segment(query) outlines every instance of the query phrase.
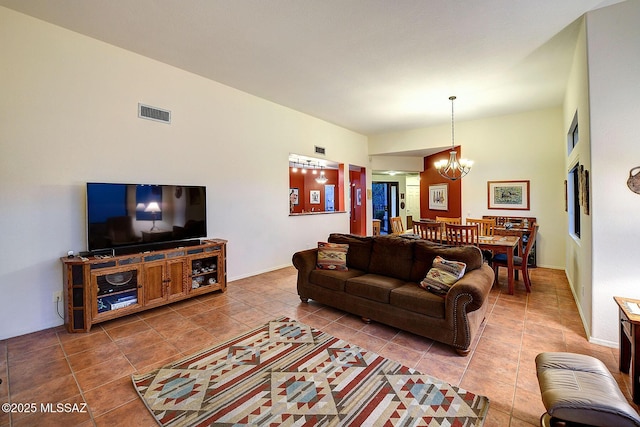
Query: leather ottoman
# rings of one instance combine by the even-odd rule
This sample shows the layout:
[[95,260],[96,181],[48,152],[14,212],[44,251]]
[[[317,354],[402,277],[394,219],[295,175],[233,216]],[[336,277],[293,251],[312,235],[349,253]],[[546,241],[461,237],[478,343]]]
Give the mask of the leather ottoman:
[[585,355],[561,352],[548,352],[539,354],[536,358],[537,375],[543,402],[547,411],[541,418],[541,426],[565,425],[570,426],[575,424],[591,426],[640,426],[640,417],[621,392],[615,380],[603,362],[593,357]]

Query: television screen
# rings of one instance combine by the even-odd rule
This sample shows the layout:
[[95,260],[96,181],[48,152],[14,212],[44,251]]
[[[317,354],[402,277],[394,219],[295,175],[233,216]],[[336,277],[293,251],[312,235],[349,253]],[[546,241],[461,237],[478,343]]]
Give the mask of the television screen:
[[127,246],[162,243],[207,237],[206,220],[206,187],[201,186],[158,185],[103,183],[87,183],[87,222],[88,250],[114,249]]

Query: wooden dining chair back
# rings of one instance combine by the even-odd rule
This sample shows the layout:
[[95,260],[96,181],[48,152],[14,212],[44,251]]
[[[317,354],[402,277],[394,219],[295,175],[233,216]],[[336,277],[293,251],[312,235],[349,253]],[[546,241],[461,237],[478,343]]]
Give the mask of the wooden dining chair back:
[[378,236],[380,235],[381,227],[381,220],[377,219],[373,219],[372,222],[372,232],[373,236]]
[[445,227],[446,243],[450,245],[454,245],[458,246],[463,245],[469,245],[478,246],[478,225],[469,225],[451,224],[445,223]]
[[429,221],[425,222],[421,221],[419,222],[413,221],[413,227],[414,233],[420,236],[420,238],[425,240],[432,241],[437,243],[441,243],[442,239],[443,231],[442,223],[433,221]]
[[445,217],[436,216],[436,221],[447,224],[461,224],[461,218]]
[[400,234],[404,233],[405,229],[401,217],[391,217],[390,220],[392,234]]
[[495,219],[484,219],[466,218],[465,224],[470,225],[478,225],[479,229],[479,236],[494,236],[495,233],[496,223]]
[[[528,268],[528,261],[529,255],[535,243],[539,226],[537,223],[533,223],[530,227],[530,231],[527,243],[521,256],[513,256],[513,262],[514,268],[520,271],[522,271],[523,279],[527,292],[531,292],[531,283]],[[499,268],[502,267],[508,268],[506,254],[498,254],[493,257],[492,264],[496,280],[498,276]]]
[[496,223],[497,227],[503,227],[505,222],[509,222],[508,217],[500,216],[483,216],[483,219],[493,219]]

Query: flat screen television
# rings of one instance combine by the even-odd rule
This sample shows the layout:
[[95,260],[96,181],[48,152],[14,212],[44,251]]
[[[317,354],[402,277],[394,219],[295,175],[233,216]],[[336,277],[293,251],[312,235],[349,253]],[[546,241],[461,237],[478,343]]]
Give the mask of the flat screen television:
[[87,230],[88,250],[92,252],[104,250],[125,253],[127,248],[154,248],[169,247],[171,243],[187,242],[207,236],[206,209],[206,187],[198,186],[102,183],[89,182],[87,186]]

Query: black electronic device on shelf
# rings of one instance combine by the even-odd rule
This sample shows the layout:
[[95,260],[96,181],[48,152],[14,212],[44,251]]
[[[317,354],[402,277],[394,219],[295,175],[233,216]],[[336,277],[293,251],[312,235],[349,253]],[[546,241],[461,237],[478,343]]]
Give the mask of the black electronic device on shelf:
[[87,186],[87,247],[91,254],[109,253],[113,255],[142,252],[149,250],[157,250],[180,246],[200,245],[200,239],[207,237],[206,204],[206,187],[202,186],[105,183],[89,182]]

